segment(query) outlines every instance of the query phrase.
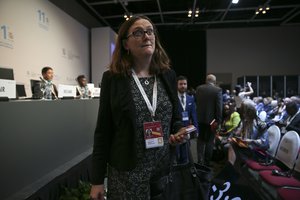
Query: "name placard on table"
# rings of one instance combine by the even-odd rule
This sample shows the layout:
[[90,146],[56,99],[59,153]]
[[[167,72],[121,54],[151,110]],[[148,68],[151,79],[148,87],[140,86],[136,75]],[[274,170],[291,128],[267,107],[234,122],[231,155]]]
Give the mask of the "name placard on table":
[[94,83],[87,83],[88,90],[91,92],[91,97],[94,97],[94,90],[95,86],[94,88]]
[[76,97],[76,86],[70,85],[59,84],[58,87],[58,96],[59,98],[66,97]]
[[97,87],[95,87],[93,91],[93,97],[100,97],[100,93],[101,89]]
[[13,80],[0,79],[0,97],[16,98],[16,82],[17,81]]

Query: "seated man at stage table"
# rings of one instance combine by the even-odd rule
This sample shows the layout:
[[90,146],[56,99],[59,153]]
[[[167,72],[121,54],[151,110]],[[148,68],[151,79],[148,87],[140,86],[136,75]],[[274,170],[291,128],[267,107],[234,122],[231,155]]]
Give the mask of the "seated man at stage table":
[[76,88],[76,95],[78,98],[85,99],[91,97],[91,92],[88,87],[86,77],[83,75],[79,75],[76,79],[76,80],[78,83],[77,87]]
[[52,83],[53,77],[53,70],[51,67],[47,66],[43,68],[41,72],[42,73],[42,77],[40,77],[41,81],[40,83],[35,85],[34,88],[33,96],[36,97],[41,98],[41,97],[49,100],[52,99],[58,99],[58,91],[56,85]]

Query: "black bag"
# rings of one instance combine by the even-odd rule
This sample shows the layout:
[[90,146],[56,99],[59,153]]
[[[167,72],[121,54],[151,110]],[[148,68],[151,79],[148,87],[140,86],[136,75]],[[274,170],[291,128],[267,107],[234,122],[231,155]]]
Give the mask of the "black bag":
[[212,175],[211,169],[207,167],[193,162],[190,151],[189,153],[190,163],[182,165],[176,165],[171,167],[171,171],[168,176],[164,176],[155,181],[151,181],[150,185],[151,189],[151,200],[207,200],[209,196],[210,182]]
[[222,160],[226,157],[225,156],[223,145],[221,140],[217,139],[216,138],[215,143],[213,149],[212,159],[210,160],[217,162]]

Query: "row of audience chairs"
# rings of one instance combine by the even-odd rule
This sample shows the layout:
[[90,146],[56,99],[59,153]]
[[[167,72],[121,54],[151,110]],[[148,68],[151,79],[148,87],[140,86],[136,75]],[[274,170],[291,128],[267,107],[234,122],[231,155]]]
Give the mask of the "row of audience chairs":
[[[290,131],[285,134],[281,137],[280,129],[276,125],[272,125],[268,130],[269,143],[270,145],[268,150],[264,152],[259,152],[265,154],[266,159],[264,162],[252,160],[250,159],[246,161],[246,169],[248,173],[252,176],[254,181],[256,181],[256,185],[259,186],[260,190],[264,193],[265,197],[269,197],[270,199],[293,200],[300,200],[300,139],[298,133],[294,131]],[[272,160],[274,162],[269,162]]]

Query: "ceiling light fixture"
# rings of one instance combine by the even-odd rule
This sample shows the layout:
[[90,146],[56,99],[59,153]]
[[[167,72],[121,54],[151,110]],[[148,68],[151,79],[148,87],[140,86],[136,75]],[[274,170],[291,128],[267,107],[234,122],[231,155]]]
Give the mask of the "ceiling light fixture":
[[232,0],[233,5],[234,4],[236,4],[240,1],[238,0]]
[[127,15],[125,12],[124,17],[126,21],[128,20],[132,17],[132,13],[128,14]]
[[190,8],[188,12],[188,17],[191,17],[192,15],[192,10]]
[[256,9],[255,14],[257,15],[261,13],[264,14],[268,13],[266,12],[270,10],[270,6],[267,4],[264,5],[261,5]]
[[200,12],[198,7],[195,12],[195,17],[199,17],[199,14]]
[[189,8],[188,15],[189,18],[193,16],[191,15],[194,15],[194,17],[199,17],[200,10],[198,9],[200,8],[196,8],[194,12],[194,14],[191,8],[190,10]]

